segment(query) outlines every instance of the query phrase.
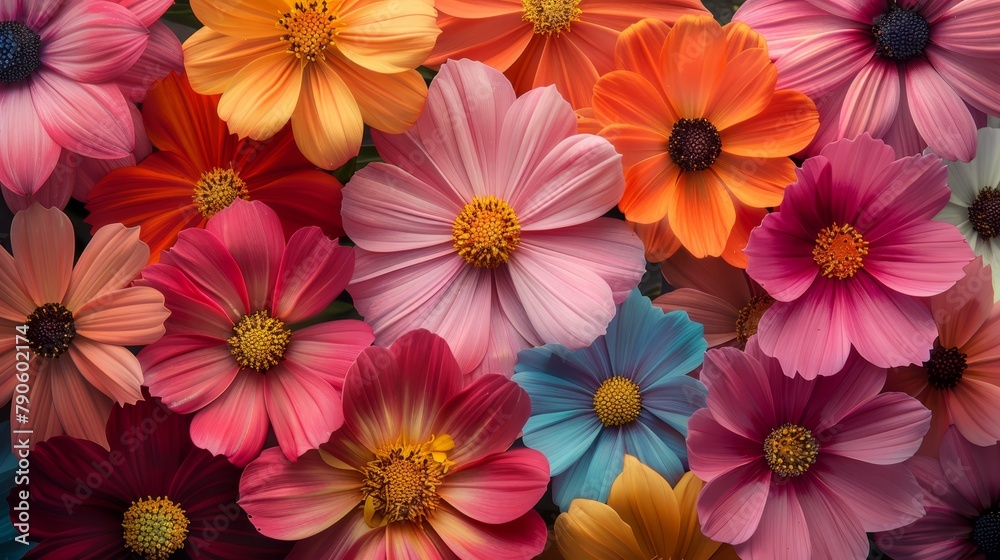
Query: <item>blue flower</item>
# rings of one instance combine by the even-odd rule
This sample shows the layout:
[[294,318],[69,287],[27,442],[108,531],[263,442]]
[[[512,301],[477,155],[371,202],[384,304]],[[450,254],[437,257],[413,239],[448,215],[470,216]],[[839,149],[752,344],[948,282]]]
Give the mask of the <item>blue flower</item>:
[[687,458],[685,441],[689,417],[705,404],[707,389],[700,381],[685,375],[701,365],[707,348],[702,325],[692,322],[684,311],[665,313],[634,289],[607,328],[607,334],[596,339],[590,347],[571,351],[557,344],[520,351],[513,378],[531,397],[531,416],[524,428],[524,444],[544,453],[550,462],[554,501],[564,512],[576,497],[606,502],[614,479],[622,472],[625,453],[632,454],[675,485],[686,470]]
[[0,516],[0,557],[9,560],[19,560],[36,544],[32,543],[29,547],[14,540],[19,534],[10,521],[10,508],[7,497],[15,485],[15,471],[17,470],[18,460],[11,449],[10,421],[0,422]]

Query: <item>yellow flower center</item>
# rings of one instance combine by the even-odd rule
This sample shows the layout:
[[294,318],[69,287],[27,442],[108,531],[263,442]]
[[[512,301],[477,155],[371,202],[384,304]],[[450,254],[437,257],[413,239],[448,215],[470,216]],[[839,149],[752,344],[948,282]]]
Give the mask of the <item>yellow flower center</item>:
[[797,425],[788,423],[772,430],[765,440],[763,445],[765,458],[770,469],[781,477],[796,477],[808,471],[809,467],[816,462],[818,453],[818,445],[810,430]]
[[616,375],[605,380],[598,388],[593,397],[593,407],[598,418],[604,426],[621,426],[634,421],[640,416],[642,399],[639,386],[629,379]]
[[195,185],[192,198],[200,213],[207,219],[228,206],[238,198],[249,201],[249,194],[246,184],[232,168],[227,169],[213,168],[212,170],[204,173]]
[[453,248],[471,265],[482,268],[496,268],[507,263],[511,255],[519,243],[521,227],[514,211],[507,202],[492,196],[473,198],[472,202],[466,204],[453,223]]
[[522,20],[533,24],[535,34],[546,35],[557,35],[569,30],[571,23],[580,19],[582,12],[579,8],[580,0],[522,0],[523,10]]
[[123,537],[127,548],[146,560],[166,560],[183,547],[188,534],[189,521],[185,515],[185,511],[176,503],[164,497],[152,498],[134,500],[123,516]]
[[419,445],[411,445],[398,443],[385,446],[375,453],[375,458],[361,469],[365,478],[362,489],[364,500],[364,518],[369,527],[377,527],[393,522],[402,520],[420,523],[436,509],[440,501],[437,491],[445,475],[455,463],[447,459],[447,452],[454,448],[454,442],[449,435],[432,436],[429,442]]
[[746,305],[739,311],[736,323],[736,333],[738,342],[742,345],[745,345],[749,338],[757,333],[758,325],[762,316],[770,307],[774,301],[770,296],[766,295],[752,297]]
[[231,353],[242,368],[249,368],[264,373],[281,361],[291,337],[291,331],[287,329],[281,320],[270,317],[268,310],[262,310],[244,316],[233,329],[234,336],[228,339]]
[[329,7],[327,1],[310,1],[307,5],[303,2],[296,2],[292,10],[283,14],[277,23],[277,27],[284,29],[286,33],[281,36],[281,40],[289,43],[287,52],[307,61],[314,61],[318,58],[325,60],[324,52],[333,42],[340,29],[344,26]]
[[834,277],[841,279],[851,277],[864,266],[863,257],[869,253],[869,244],[853,226],[846,224],[839,226],[835,221],[832,226],[825,228],[819,232],[812,254],[815,262],[820,266],[824,277]]

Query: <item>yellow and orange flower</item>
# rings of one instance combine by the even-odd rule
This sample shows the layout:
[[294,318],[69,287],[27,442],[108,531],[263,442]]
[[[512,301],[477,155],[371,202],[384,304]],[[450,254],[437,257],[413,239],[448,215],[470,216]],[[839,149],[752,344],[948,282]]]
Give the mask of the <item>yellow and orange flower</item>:
[[608,558],[617,558],[625,560],[646,560],[650,558],[669,560],[739,560],[732,546],[713,541],[703,535],[697,515],[696,501],[703,485],[702,481],[688,471],[673,489],[661,475],[630,455],[626,455],[622,474],[613,483],[607,504],[587,499],[575,499],[567,512],[560,514],[555,523],[555,534],[560,552],[566,559],[583,560],[602,560]]
[[695,257],[729,255],[736,265],[744,258],[733,256],[727,245],[745,240],[746,227],[733,235],[738,206],[761,209],[780,204],[786,186],[795,181],[794,164],[788,157],[809,145],[819,126],[819,115],[812,100],[797,91],[775,89],[777,74],[762,37],[743,23],[730,23],[724,28],[708,16],[682,16],[673,28],[655,19],[646,19],[623,32],[614,51],[616,70],[600,78],[594,88],[593,113],[602,128],[600,134],[614,144],[623,157],[627,185],[619,206],[628,221],[649,225],[666,218],[673,235]]
[[435,23],[436,14],[432,0],[191,0],[192,11],[205,26],[184,42],[185,65],[192,87],[200,94],[222,94],[218,115],[229,124],[229,132],[256,140],[268,139],[290,121],[299,150],[315,165],[328,169],[336,168],[358,154],[365,124],[388,133],[399,134],[411,127],[422,109],[427,93],[426,85],[415,68],[424,62],[440,32]]
[[481,61],[505,73],[519,96],[533,88],[554,84],[575,109],[589,107],[594,85],[598,77],[614,69],[612,54],[621,30],[643,18],[652,17],[672,24],[684,14],[709,14],[699,0],[651,0],[643,2],[628,2],[617,0],[436,0],[436,7],[440,12],[438,21],[442,34],[426,64],[435,67],[450,59],[468,58]]

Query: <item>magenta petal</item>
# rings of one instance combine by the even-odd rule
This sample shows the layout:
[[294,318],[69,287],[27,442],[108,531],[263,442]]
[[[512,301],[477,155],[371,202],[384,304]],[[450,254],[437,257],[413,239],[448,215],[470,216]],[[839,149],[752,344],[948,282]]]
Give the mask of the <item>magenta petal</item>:
[[180,269],[160,263],[144,267],[141,279],[135,281],[136,285],[153,287],[164,295],[164,304],[171,313],[164,324],[170,334],[191,334],[202,335],[220,340],[227,340],[232,334],[234,322],[215,301],[200,290]]
[[274,315],[290,323],[302,321],[319,313],[344,290],[354,269],[354,252],[351,248],[339,246],[337,242],[326,237],[318,227],[308,227],[295,231],[283,252],[273,292],[274,296],[272,306]]
[[25,86],[6,86],[0,90],[0,122],[4,123],[0,128],[0,184],[19,196],[26,197],[33,195],[53,172],[59,159],[61,150],[59,146],[43,127],[33,105],[29,88]]
[[532,509],[545,492],[549,479],[549,466],[544,456],[536,450],[523,448],[492,455],[461,471],[449,474],[445,482],[439,489],[438,494],[459,512],[484,523],[495,524],[510,522]]
[[761,435],[780,424],[783,419],[776,417],[773,398],[767,373],[755,359],[734,348],[717,348],[706,353],[701,375],[701,379],[709,389],[707,400],[708,406],[715,420],[727,429],[748,439],[762,441]]
[[910,523],[920,518],[925,512],[919,497],[921,490],[914,476],[903,464],[875,465],[835,455],[823,455],[811,469],[815,469],[815,476],[843,501],[857,517],[865,531],[870,532],[893,529]]
[[[971,538],[974,525],[973,520],[952,510],[938,507],[928,507],[925,516],[915,523],[903,528],[878,534],[875,539],[875,543],[880,549],[893,558],[928,560],[948,558],[956,558],[973,559],[984,558]],[[978,517],[978,510],[972,516]]]
[[365,523],[362,509],[357,508],[331,527],[311,537],[298,541],[285,560],[353,560],[359,558],[386,558],[385,529],[379,528],[374,530]]
[[138,356],[144,375],[144,384],[148,386],[153,396],[161,397],[167,406],[180,413],[188,413],[201,409],[219,397],[231,385],[240,368],[233,358],[225,341],[202,336],[182,335],[169,335],[142,349]]
[[456,469],[463,469],[471,463],[495,453],[505,452],[519,435],[530,414],[530,401],[528,395],[520,386],[500,375],[480,376],[442,406],[432,425],[438,434],[449,434],[455,442],[455,450],[447,457],[457,463]]
[[177,268],[193,283],[196,288],[211,299],[228,317],[232,324],[238,323],[243,316],[251,312],[245,283],[238,264],[220,239],[204,229],[189,229],[180,232],[177,243],[169,250],[161,254],[160,263]]
[[876,366],[887,368],[921,363],[929,358],[929,353],[937,334],[937,329],[930,312],[928,302],[887,289],[879,284],[864,271],[845,282],[845,291],[850,303],[846,306],[842,326],[853,345],[864,358]]
[[797,497],[795,484],[773,484],[771,488],[759,524],[751,539],[736,548],[741,558],[747,560],[797,560],[815,557],[810,555],[810,546],[809,527],[815,523],[806,518]]
[[[546,525],[540,515],[533,510],[510,522],[496,525],[478,522],[448,508],[438,509],[428,522],[440,538],[458,558],[475,558],[479,560],[510,560],[514,558],[533,558],[543,550],[547,536]],[[409,556],[413,558],[424,558],[420,556]]]
[[697,500],[698,517],[701,522],[703,533],[713,540],[736,544],[745,542],[753,536],[757,529],[766,504],[771,484],[772,473],[763,460],[728,472],[705,484]]
[[1000,114],[1000,96],[995,95],[1000,89],[1000,61],[997,57],[981,58],[963,56],[930,42],[925,50],[925,55],[936,71],[966,102],[978,109],[993,115]]
[[690,469],[700,478],[707,481],[713,480],[719,476],[736,468],[752,462],[763,460],[762,438],[755,440],[748,439],[725,428],[715,420],[706,408],[695,412],[688,422],[687,446]]
[[285,246],[281,223],[275,212],[260,201],[248,202],[237,198],[232,204],[209,219],[205,227],[206,231],[216,236],[224,245],[239,267],[247,289],[249,310],[254,311],[264,309],[270,304]]
[[936,153],[947,159],[968,162],[976,155],[976,126],[972,116],[961,98],[952,87],[948,85],[927,61],[920,59],[915,59],[905,66],[905,77],[907,84],[907,100],[914,123],[921,136]]
[[[852,352],[843,368],[837,374],[818,378],[809,383],[797,383],[812,388],[808,396],[816,395],[822,397],[817,401],[802,403],[804,415],[794,418],[801,418],[801,425],[808,426],[816,433],[824,432],[840,422],[859,406],[877,396],[886,383],[886,370],[870,364],[856,353]],[[794,400],[795,394],[789,391],[780,401],[785,402]],[[824,437],[830,437],[831,433],[825,433]]]
[[286,358],[282,363],[268,371],[264,380],[264,400],[269,418],[280,448],[288,459],[293,461],[310,449],[314,449],[329,439],[331,434],[343,424],[343,411],[340,393],[319,374]]
[[943,293],[964,276],[963,267],[975,258],[972,250],[959,230],[951,224],[937,221],[924,221],[895,231],[871,246],[869,254],[865,258],[865,270],[883,285],[900,293],[913,296],[933,296]]
[[161,22],[155,21],[149,27],[149,35],[146,46],[139,59],[127,70],[116,77],[115,82],[128,100],[139,104],[144,100],[147,90],[157,79],[161,78],[174,71],[179,73],[183,71],[182,45],[171,29]]
[[114,79],[138,60],[146,46],[148,31],[139,19],[128,10],[112,2],[71,2],[55,17],[41,34],[45,47],[42,51],[41,61],[45,65],[78,82],[99,83]]
[[826,432],[827,441],[821,442],[821,453],[829,453],[878,465],[885,465],[899,463],[911,457],[920,446],[921,440],[929,428],[931,414],[919,401],[902,393],[884,393],[857,407],[845,418]]
[[878,194],[873,197],[866,197],[859,208],[860,214],[853,223],[871,244],[873,249],[886,237],[900,229],[916,222],[925,222],[934,218],[947,203],[951,194],[947,186],[947,169],[943,161],[934,154],[907,157],[888,163],[871,182],[870,192]]
[[224,455],[235,465],[244,466],[259,455],[268,431],[268,418],[264,401],[264,382],[262,374],[251,370],[242,370],[236,377],[225,392],[218,398],[195,414],[191,426],[191,437],[196,446],[206,449],[216,455]]
[[873,58],[854,79],[847,93],[840,116],[839,136],[845,138],[853,138],[864,132],[868,132],[874,137],[879,138],[886,132],[893,121],[899,104],[900,88],[900,76],[895,62],[885,62],[879,58]]
[[869,543],[861,523],[843,501],[831,491],[819,484],[803,481],[796,485],[796,493],[805,516],[809,520],[811,540],[811,558],[852,559],[864,559],[869,551]]
[[996,468],[1000,463],[1000,445],[985,447],[976,446],[965,440],[955,428],[951,428],[945,435],[941,447],[941,467],[953,487],[971,504],[979,507],[981,511],[994,506],[1000,497],[1000,478],[997,477]]

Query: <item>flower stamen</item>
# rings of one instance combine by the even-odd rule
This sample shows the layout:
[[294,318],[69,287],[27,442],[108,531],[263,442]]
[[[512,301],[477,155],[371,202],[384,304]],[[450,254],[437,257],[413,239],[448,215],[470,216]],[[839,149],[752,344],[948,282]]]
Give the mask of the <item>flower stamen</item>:
[[634,381],[622,376],[616,375],[607,379],[598,387],[593,397],[593,407],[598,418],[605,427],[621,426],[637,420],[642,410],[641,404],[642,400],[640,387]]
[[376,457],[361,469],[365,478],[362,490],[364,498],[364,517],[367,524],[373,528],[397,521],[407,521],[419,523],[432,514],[439,504],[441,499],[437,492],[444,476],[455,463],[447,459],[447,453],[454,448],[454,442],[449,435],[431,436],[429,441],[421,445],[410,445],[399,442],[385,446],[374,453]]
[[123,517],[123,536],[126,548],[146,560],[167,560],[177,551],[183,548],[189,531],[189,521],[180,505],[165,497],[150,498],[133,501]]
[[521,227],[513,208],[505,201],[492,196],[473,198],[472,202],[466,204],[453,223],[453,248],[471,265],[481,268],[497,268],[507,263],[511,255],[519,244]]
[[832,226],[823,229],[818,234],[812,254],[815,262],[820,266],[823,276],[828,278],[833,277],[840,279],[852,277],[864,266],[863,257],[869,253],[869,244],[853,226],[846,224],[839,226],[835,221]]
[[583,11],[579,8],[580,0],[522,0],[523,12],[522,21],[529,22],[533,25],[534,33],[541,35],[559,35],[563,32],[569,31],[571,23],[580,19]]
[[686,171],[698,171],[707,169],[712,166],[721,153],[722,140],[716,127],[709,121],[703,118],[693,119],[681,118],[673,126],[668,142],[668,153],[674,163]]
[[810,430],[794,424],[786,423],[781,426],[772,430],[765,440],[763,445],[765,458],[770,469],[781,477],[797,477],[807,472],[811,465],[816,462],[818,453],[818,443]]
[[234,336],[228,339],[231,353],[242,368],[248,368],[264,373],[284,359],[284,353],[291,338],[291,331],[285,327],[283,322],[276,318],[272,318],[267,310],[261,310],[244,316],[233,329]]
[[48,358],[57,358],[67,351],[76,334],[75,324],[73,314],[65,307],[58,303],[48,303],[36,308],[26,319],[28,345],[37,355]]
[[279,39],[289,43],[287,52],[293,54],[298,58],[311,62],[317,59],[325,60],[325,50],[332,45],[339,31],[345,24],[341,22],[329,7],[326,0],[308,2],[296,2],[292,10],[283,14],[277,23],[277,27],[282,28],[287,32]]
[[247,186],[236,171],[231,168],[227,169],[214,168],[210,171],[204,172],[199,180],[195,185],[192,199],[201,214],[207,219],[229,206],[237,199],[249,200],[249,192]]

